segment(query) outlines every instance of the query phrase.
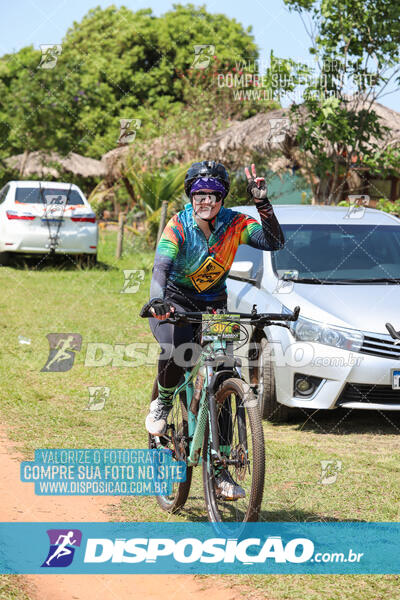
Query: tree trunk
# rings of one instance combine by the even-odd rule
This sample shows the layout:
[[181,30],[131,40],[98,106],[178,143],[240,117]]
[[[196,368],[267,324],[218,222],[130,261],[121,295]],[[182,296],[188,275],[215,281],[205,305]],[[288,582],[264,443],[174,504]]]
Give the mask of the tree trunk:
[[158,232],[156,245],[158,245],[158,243],[162,234],[166,224],[167,216],[168,203],[167,201],[163,201],[162,203],[160,219],[159,227]]
[[29,153],[28,150],[25,150],[22,158],[19,174],[22,179],[24,172],[25,168]]
[[317,193],[317,195],[318,203],[322,204],[327,204],[327,199],[329,195],[329,185],[330,177],[326,175],[321,177],[318,188]]
[[124,224],[124,215],[123,213],[119,213],[118,224],[117,244],[116,251],[116,258],[118,259],[121,257],[123,250]]
[[132,202],[131,207],[135,206],[137,202],[136,203],[136,199],[134,189],[128,178],[125,175],[122,179],[125,186],[130,197]]
[[339,174],[339,163],[338,159],[334,159],[335,161],[334,171],[332,183],[329,192],[326,203],[330,205],[335,202],[337,191],[336,189],[338,184]]

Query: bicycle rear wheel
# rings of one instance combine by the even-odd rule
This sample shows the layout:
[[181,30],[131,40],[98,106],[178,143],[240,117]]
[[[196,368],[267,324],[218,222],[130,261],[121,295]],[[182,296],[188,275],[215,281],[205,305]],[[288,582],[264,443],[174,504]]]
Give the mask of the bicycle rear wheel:
[[[148,434],[149,449],[164,448],[172,451],[172,456],[177,460],[186,460],[188,444],[188,422],[186,402],[186,394],[184,391],[179,394],[179,402],[175,401],[174,406],[168,417],[166,435],[158,437]],[[155,497],[161,508],[167,512],[174,513],[184,506],[189,494],[192,476],[192,467],[186,467],[186,481],[172,484],[172,493],[169,495],[161,495]],[[157,377],[153,385],[152,396],[151,401],[157,398],[158,392]]]
[[264,439],[261,419],[256,400],[249,386],[243,381],[237,378],[229,378],[222,383],[216,394],[216,400],[218,431],[220,450],[227,459],[235,463],[226,465],[232,478],[246,491],[246,497],[233,501],[224,499],[217,494],[215,479],[217,469],[211,461],[211,454],[209,428],[209,422],[206,429],[203,448],[203,482],[206,505],[209,520],[213,522],[245,522],[258,520],[263,494],[265,470],[265,458]]

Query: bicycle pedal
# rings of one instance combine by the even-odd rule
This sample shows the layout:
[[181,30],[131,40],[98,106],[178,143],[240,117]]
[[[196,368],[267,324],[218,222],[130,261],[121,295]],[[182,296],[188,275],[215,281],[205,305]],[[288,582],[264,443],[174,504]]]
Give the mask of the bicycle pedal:
[[228,497],[224,496],[221,494],[217,494],[217,500],[232,502],[236,502],[239,498]]

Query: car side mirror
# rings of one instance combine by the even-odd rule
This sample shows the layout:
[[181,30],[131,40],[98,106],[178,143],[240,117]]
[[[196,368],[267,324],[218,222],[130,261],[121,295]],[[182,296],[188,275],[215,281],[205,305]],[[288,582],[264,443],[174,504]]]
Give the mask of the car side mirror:
[[229,273],[229,277],[242,281],[249,281],[255,284],[256,279],[252,278],[251,274],[253,267],[253,263],[250,261],[234,261]]

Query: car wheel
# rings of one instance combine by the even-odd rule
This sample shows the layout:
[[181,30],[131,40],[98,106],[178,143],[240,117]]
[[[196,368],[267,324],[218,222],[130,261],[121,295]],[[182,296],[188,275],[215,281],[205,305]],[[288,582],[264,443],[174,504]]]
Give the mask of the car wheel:
[[289,408],[277,402],[276,398],[275,381],[271,357],[271,347],[266,338],[262,338],[260,344],[260,349],[258,359],[258,386],[257,384],[258,394],[259,408],[263,419],[266,419],[272,422],[284,422],[288,420],[289,414]]
[[10,258],[10,253],[6,251],[4,252],[0,252],[0,265],[5,266],[9,264]]
[[77,259],[77,264],[82,268],[91,268],[97,265],[97,254],[82,254],[84,255],[79,255]]
[[95,267],[97,264],[97,254],[90,254],[86,256],[87,262],[87,266],[90,267]]

